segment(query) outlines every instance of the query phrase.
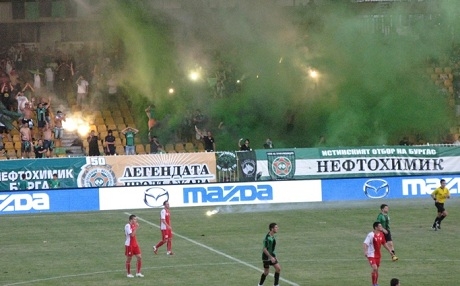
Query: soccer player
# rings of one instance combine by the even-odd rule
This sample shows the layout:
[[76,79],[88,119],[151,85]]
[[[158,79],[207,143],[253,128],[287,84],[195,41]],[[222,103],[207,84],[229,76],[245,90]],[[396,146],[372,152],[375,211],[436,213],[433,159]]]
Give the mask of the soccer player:
[[156,244],[153,248],[154,253],[157,254],[158,252],[158,248],[162,246],[162,245],[166,243],[167,247],[167,255],[173,255],[172,248],[172,229],[170,221],[170,206],[168,200],[163,203],[164,207],[160,213],[160,227],[162,235],[162,240]]
[[269,266],[273,266],[275,270],[274,279],[274,285],[276,286],[279,284],[279,280],[281,269],[281,267],[276,257],[275,249],[276,245],[276,240],[275,235],[278,231],[278,225],[275,223],[269,223],[269,231],[264,238],[263,242],[263,246],[262,259],[264,271],[260,277],[259,286],[263,285],[264,282],[269,273]]
[[389,208],[387,204],[381,204],[380,208],[381,212],[378,214],[377,219],[376,221],[380,222],[382,224],[383,230],[382,230],[384,234],[387,246],[390,248],[393,255],[393,261],[397,261],[398,259],[395,255],[394,245],[392,239],[389,223],[390,223],[389,213],[388,215]]
[[145,277],[141,273],[142,261],[141,255],[141,251],[137,241],[136,236],[139,225],[136,215],[129,215],[129,222],[125,226],[125,237],[126,235],[125,246],[126,264],[127,276],[128,278],[132,278],[135,276],[131,274],[131,262],[133,255],[136,256],[136,277]]
[[19,179],[17,184],[18,190],[27,190],[29,189],[28,184],[28,182],[26,178],[26,174],[23,173],[21,176],[21,178]]
[[400,282],[399,279],[395,278],[392,278],[390,282],[390,286],[400,286]]
[[364,254],[367,258],[372,269],[371,275],[372,285],[374,286],[378,286],[378,272],[380,264],[381,254],[380,250],[382,246],[389,251],[392,257],[394,256],[390,249],[387,245],[383,231],[383,228],[380,222],[373,222],[373,231],[368,234],[365,239],[363,244]]
[[50,189],[55,189],[60,187],[60,182],[58,178],[58,174],[56,173],[53,174],[53,179],[49,181],[49,185]]
[[447,187],[446,186],[446,182],[443,178],[442,180],[441,178],[440,183],[441,186],[436,189],[432,192],[431,196],[435,201],[435,205],[437,209],[437,215],[434,222],[432,226],[432,229],[436,231],[441,229],[441,223],[444,218],[448,215],[446,209],[445,211],[444,205],[445,201],[450,198],[450,193]]

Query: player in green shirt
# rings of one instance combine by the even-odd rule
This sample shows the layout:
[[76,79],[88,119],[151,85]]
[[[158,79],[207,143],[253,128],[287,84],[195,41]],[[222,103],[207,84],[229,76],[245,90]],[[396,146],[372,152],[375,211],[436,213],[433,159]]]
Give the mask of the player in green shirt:
[[390,207],[386,204],[381,204],[380,208],[381,212],[378,215],[376,221],[381,223],[385,237],[386,241],[386,244],[390,249],[393,255],[392,256],[392,260],[394,261],[398,260],[397,256],[395,256],[394,244],[393,243],[389,224],[390,220],[388,212]]
[[53,179],[49,181],[49,185],[50,189],[56,189],[60,187],[60,181],[58,180],[58,176],[55,172],[53,175]]
[[18,188],[18,190],[28,190],[28,181],[26,180],[26,176],[25,174],[21,174],[21,180],[20,178],[17,184]]
[[263,285],[264,282],[269,273],[269,267],[272,266],[275,268],[274,281],[275,286],[279,284],[279,280],[281,269],[281,267],[276,257],[275,249],[276,245],[276,240],[275,235],[278,231],[278,225],[275,223],[269,223],[269,231],[266,235],[263,241],[263,246],[262,259],[264,271],[260,278],[259,286]]

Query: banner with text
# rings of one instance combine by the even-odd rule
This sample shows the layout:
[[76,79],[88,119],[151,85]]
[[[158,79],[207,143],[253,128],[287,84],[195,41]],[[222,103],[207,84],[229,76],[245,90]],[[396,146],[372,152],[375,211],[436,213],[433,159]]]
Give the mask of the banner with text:
[[[257,170],[262,173],[261,180],[270,180],[275,177],[274,170],[281,174],[289,172],[294,172],[294,179],[329,178],[360,177],[401,176],[460,173],[460,146],[437,147],[433,146],[383,146],[378,147],[336,148],[313,148],[277,150],[270,149],[256,150],[257,164]],[[273,156],[278,156],[281,160],[274,160]],[[290,156],[289,152],[295,153]]]
[[61,183],[61,188],[98,187],[177,184],[207,183],[216,181],[216,159],[214,153],[179,153],[177,154],[158,154],[127,156],[74,157],[68,158],[5,160],[1,162],[0,179],[0,190],[17,190],[19,179],[24,173],[29,184],[28,189],[49,189],[49,182],[56,172]]

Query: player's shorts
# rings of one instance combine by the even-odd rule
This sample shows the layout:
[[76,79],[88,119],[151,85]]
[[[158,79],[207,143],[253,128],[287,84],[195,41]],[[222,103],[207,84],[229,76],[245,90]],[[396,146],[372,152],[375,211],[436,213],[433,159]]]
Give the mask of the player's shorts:
[[265,268],[269,268],[269,266],[274,266],[272,265],[278,264],[278,262],[275,256],[275,262],[273,262],[270,260],[263,260],[263,267]]
[[139,255],[141,254],[140,247],[138,246],[126,246],[125,244],[125,255],[128,256]]
[[372,266],[373,265],[377,265],[378,268],[380,265],[380,258],[368,257],[367,256],[370,265]]
[[384,234],[386,242],[388,242],[392,241],[392,238],[390,230],[387,230],[387,234]]
[[445,211],[444,204],[444,203],[435,202],[435,205],[437,209],[438,213],[441,213]]
[[167,229],[165,230],[161,230],[162,234],[162,239],[163,241],[168,239],[172,238],[172,234],[171,229]]

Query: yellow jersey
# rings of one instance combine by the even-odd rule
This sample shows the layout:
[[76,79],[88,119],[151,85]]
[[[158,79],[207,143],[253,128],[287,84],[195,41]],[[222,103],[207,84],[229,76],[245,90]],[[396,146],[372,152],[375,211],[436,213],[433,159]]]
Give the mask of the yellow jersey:
[[449,188],[445,188],[439,187],[433,191],[431,195],[436,201],[440,203],[444,203],[449,196],[450,198],[450,193],[448,189]]

